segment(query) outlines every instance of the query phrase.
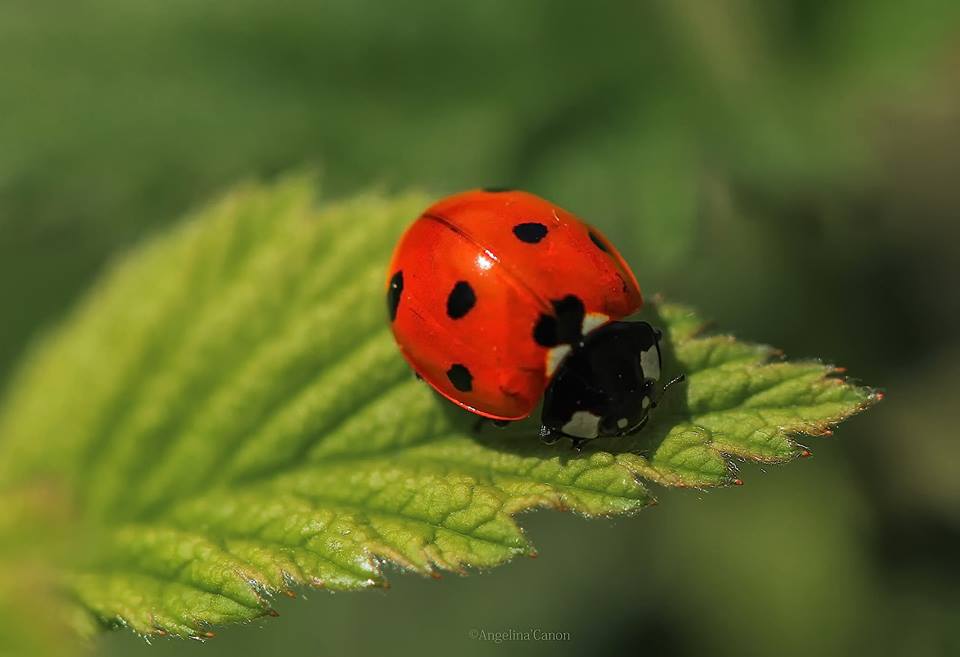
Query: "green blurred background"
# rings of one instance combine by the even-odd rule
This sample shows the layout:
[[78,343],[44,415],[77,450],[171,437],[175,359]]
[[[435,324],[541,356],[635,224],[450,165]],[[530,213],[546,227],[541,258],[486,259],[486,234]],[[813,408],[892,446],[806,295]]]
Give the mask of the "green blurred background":
[[[783,347],[792,356],[822,356],[889,392],[885,404],[841,427],[836,438],[810,440],[816,458],[781,468],[744,467],[743,488],[705,493],[660,491],[661,505],[633,519],[594,521],[544,512],[523,519],[542,554],[481,575],[428,581],[397,573],[387,594],[312,594],[308,601],[280,601],[281,619],[225,630],[209,644],[170,640],[149,646],[127,632],[107,636],[95,647],[105,655],[360,655],[388,653],[730,655],[960,655],[960,484],[956,400],[960,390],[960,274],[960,2],[946,1],[695,0],[571,3],[548,0],[455,3],[357,0],[271,2],[2,0],[0,9],[0,381],[31,338],[56,321],[111,258],[238,180],[310,166],[321,171],[324,195],[336,197],[373,186],[389,191],[415,186],[439,195],[479,185],[530,188],[600,225],[629,257],[645,289],[697,305],[726,330]],[[491,643],[470,638],[470,630],[568,632],[569,641]]]

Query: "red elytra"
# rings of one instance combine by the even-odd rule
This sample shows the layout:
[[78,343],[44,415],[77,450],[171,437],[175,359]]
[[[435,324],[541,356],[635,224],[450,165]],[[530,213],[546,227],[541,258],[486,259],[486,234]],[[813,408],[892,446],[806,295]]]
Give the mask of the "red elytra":
[[510,420],[525,418],[535,409],[553,373],[550,348],[539,343],[533,333],[542,317],[555,314],[554,303],[573,294],[585,307],[584,333],[608,321],[624,318],[640,309],[644,302],[635,276],[615,247],[598,231],[571,213],[529,192],[473,190],[444,198],[427,209],[404,233],[396,248],[387,275],[387,295],[393,333],[404,356],[413,369],[441,394],[471,412],[493,419]]

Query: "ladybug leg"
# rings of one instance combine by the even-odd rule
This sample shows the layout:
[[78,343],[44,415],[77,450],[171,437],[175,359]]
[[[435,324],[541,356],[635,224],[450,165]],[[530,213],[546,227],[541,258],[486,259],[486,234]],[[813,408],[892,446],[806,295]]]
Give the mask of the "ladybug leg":
[[[642,419],[642,420],[637,426],[631,429],[628,433],[624,434],[624,436],[632,436],[636,434],[642,430],[647,423],[649,419],[649,414]],[[655,406],[655,404],[652,405]]]
[[496,420],[483,417],[478,417],[478,418],[474,425],[474,430],[479,432],[488,421],[496,428],[501,429],[512,423],[508,420]]
[[561,432],[546,426],[542,425],[539,431],[539,436],[542,443],[549,445],[555,444],[563,435]]
[[578,453],[582,452],[583,445],[588,442],[589,439],[573,437],[571,437],[571,448]]

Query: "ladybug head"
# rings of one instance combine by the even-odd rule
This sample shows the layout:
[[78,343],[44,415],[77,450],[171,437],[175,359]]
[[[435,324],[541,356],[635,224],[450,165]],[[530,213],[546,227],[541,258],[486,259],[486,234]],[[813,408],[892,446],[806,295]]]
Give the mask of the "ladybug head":
[[549,443],[563,436],[572,437],[575,443],[604,436],[622,436],[638,432],[647,421],[649,411],[656,405],[655,388],[661,374],[660,335],[649,323],[616,321],[594,329],[561,362],[545,393],[541,421],[541,437]]

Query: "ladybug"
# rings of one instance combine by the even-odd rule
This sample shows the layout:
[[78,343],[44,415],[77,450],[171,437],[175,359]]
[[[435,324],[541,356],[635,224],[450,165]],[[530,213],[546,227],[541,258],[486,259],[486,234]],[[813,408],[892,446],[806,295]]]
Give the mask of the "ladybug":
[[525,191],[488,189],[463,192],[440,200],[418,217],[400,238],[387,273],[386,296],[392,331],[404,357],[417,374],[445,397],[469,411],[502,424],[528,417],[542,400],[540,437],[549,444],[566,435],[577,445],[596,437],[629,435],[641,429],[656,401],[655,388],[661,374],[660,332],[644,321],[620,321],[639,310],[644,302],[635,276],[615,247],[597,230],[572,214],[542,198]]

